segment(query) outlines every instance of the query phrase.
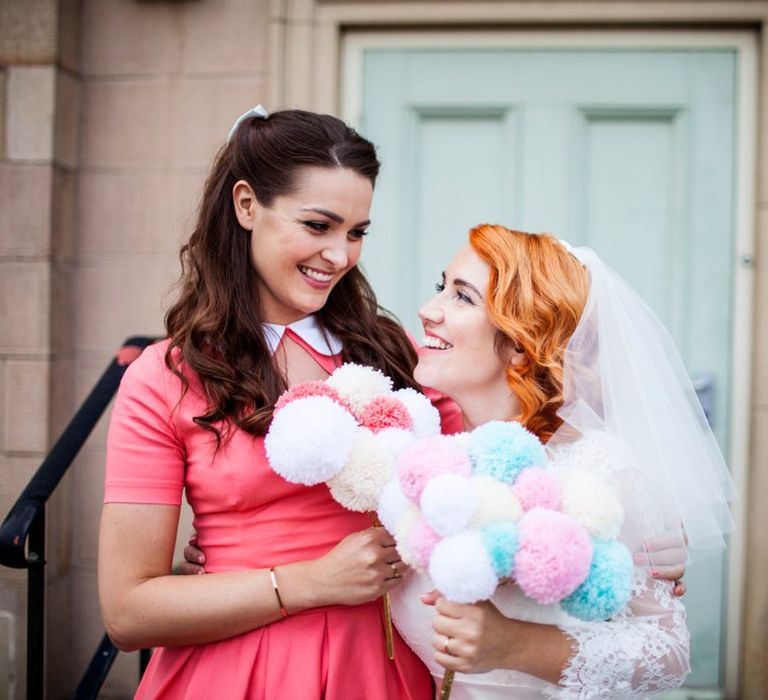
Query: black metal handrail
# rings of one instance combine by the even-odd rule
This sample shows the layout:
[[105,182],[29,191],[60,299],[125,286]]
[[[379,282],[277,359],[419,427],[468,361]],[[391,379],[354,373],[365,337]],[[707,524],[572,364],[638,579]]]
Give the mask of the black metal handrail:
[[[118,388],[123,374],[132,360],[157,338],[141,336],[128,338],[114,358],[52,448],[17,500],[0,527],[0,565],[28,570],[27,623],[27,698],[33,700],[42,699],[44,682],[45,542],[45,509],[46,503],[84,444],[106,409]],[[106,655],[107,664],[104,676],[115,658]],[[101,646],[94,659],[100,656]]]

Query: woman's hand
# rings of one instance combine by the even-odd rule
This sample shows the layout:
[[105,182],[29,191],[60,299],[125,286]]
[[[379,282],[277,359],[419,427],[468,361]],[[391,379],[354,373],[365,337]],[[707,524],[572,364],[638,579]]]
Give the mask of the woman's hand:
[[533,675],[553,683],[557,683],[573,652],[570,640],[564,632],[555,626],[528,622],[506,617],[490,601],[469,605],[452,603],[434,591],[422,596],[422,602],[436,606],[436,614],[433,620],[435,659],[445,669],[465,673],[481,673],[497,669],[514,669]]
[[205,554],[197,545],[197,536],[194,532],[183,551],[184,561],[178,564],[176,568],[179,574],[186,575],[198,575],[206,573],[204,567],[206,559]]
[[[400,583],[405,567],[396,551],[394,539],[382,528],[372,528],[349,535],[324,556],[307,564],[310,568],[310,575],[315,583],[319,599],[315,605],[347,604],[352,605],[373,600],[390,591]],[[204,574],[205,554],[197,545],[197,537],[193,534],[184,550],[185,561],[178,565],[179,573],[189,575]]]
[[464,673],[483,673],[494,669],[511,667],[516,648],[523,636],[516,634],[517,620],[507,618],[490,602],[466,605],[451,602],[433,592],[421,597],[423,602],[436,605],[436,614],[433,620],[435,659],[443,668]]
[[685,563],[687,559],[687,541],[681,542],[678,532],[660,535],[648,540],[643,543],[643,550],[634,554],[634,564],[649,567],[651,576],[658,579],[674,582],[673,592],[675,596],[682,597],[686,592],[687,588],[682,579],[685,573]]
[[401,582],[405,566],[401,561],[396,549],[394,538],[383,528],[377,527],[350,534],[325,555],[312,562],[312,573],[320,599],[317,604],[322,605],[342,604],[351,605],[367,602],[380,597],[394,588]]

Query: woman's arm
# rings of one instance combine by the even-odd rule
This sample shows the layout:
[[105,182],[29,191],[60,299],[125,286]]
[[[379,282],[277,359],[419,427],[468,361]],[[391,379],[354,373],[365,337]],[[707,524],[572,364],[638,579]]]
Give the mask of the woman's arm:
[[[176,506],[114,503],[104,505],[99,548],[99,593],[103,617],[108,634],[120,649],[129,650],[157,646],[171,646],[207,643],[231,637],[280,620],[280,610],[268,571],[264,569],[196,576],[171,576],[171,564],[179,512]],[[313,607],[338,604],[358,604],[377,598],[397,585],[401,579],[393,577],[389,562],[399,560],[392,538],[380,527],[349,535],[324,557],[280,566],[275,570],[281,597],[289,615]]]
[[533,623],[507,618],[490,603],[475,605],[456,605],[441,598],[436,601],[437,614],[434,620],[436,660],[446,668],[466,673],[479,673],[498,668],[521,671],[559,685],[567,697],[589,697],[598,689],[609,698],[613,694],[645,694],[679,686],[689,672],[689,638],[683,605],[672,594],[670,585],[639,575],[635,583],[633,598],[627,609],[610,620],[596,623],[575,622],[560,626]]

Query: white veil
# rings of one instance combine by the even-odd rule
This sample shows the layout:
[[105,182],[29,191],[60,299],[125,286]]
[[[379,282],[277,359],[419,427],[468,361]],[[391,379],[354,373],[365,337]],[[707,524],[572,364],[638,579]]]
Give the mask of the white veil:
[[682,543],[686,536],[692,553],[716,552],[724,546],[723,535],[733,528],[727,503],[736,496],[731,477],[681,359],[667,330],[639,296],[589,248],[564,245],[582,264],[590,275],[590,290],[585,310],[567,347],[564,362],[564,403],[558,414],[565,422],[549,442],[551,446],[568,439],[574,429],[582,434],[597,430],[605,433],[627,449],[627,461],[619,465],[614,475],[622,492],[626,518],[621,539],[637,550],[653,538]]

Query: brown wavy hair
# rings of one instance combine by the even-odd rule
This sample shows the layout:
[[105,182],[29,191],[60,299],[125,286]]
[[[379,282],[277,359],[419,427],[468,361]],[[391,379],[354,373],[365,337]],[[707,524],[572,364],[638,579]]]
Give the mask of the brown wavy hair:
[[[206,182],[195,229],[180,253],[182,272],[178,287],[178,299],[167,312],[165,321],[170,343],[164,358],[168,368],[181,379],[185,392],[189,385],[182,366],[192,369],[200,379],[209,408],[205,414],[194,418],[198,425],[215,434],[217,445],[230,427],[235,426],[254,435],[264,435],[271,420],[274,403],[288,385],[275,364],[262,333],[260,306],[250,251],[250,232],[238,225],[231,194],[237,180],[246,180],[263,206],[270,206],[276,197],[293,193],[302,167],[347,168],[368,179],[374,186],[380,167],[374,146],[338,118],[295,109],[274,112],[267,120],[252,116],[240,124],[231,140],[219,151]],[[417,355],[405,333],[395,319],[382,309],[362,272],[355,266],[337,283],[317,317],[324,330],[337,336],[343,343],[343,360],[372,366],[389,375],[397,388],[418,387],[412,377]]]
[[522,353],[521,363],[506,367],[506,382],[522,407],[520,415],[513,417],[546,442],[563,422],[555,415],[563,402],[563,364],[566,347],[577,326],[587,301],[589,286],[588,273],[554,236],[521,232],[498,225],[483,224],[471,229],[469,236],[470,246],[490,267],[489,285],[486,296],[486,305],[491,322],[497,328],[496,349],[500,357],[508,358],[513,350]]

